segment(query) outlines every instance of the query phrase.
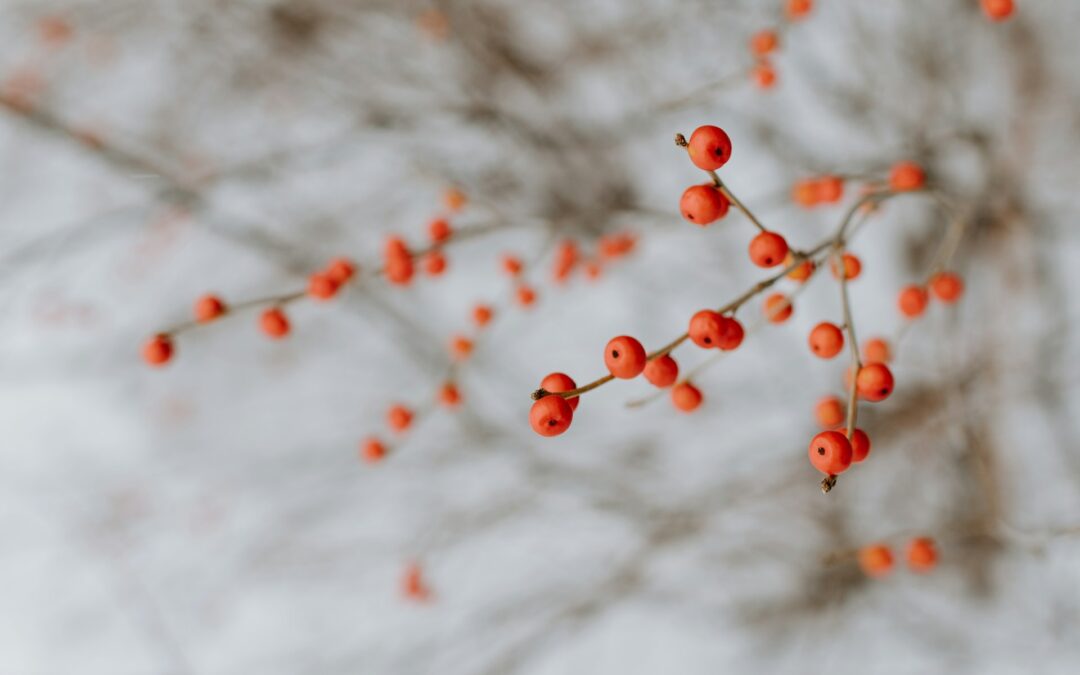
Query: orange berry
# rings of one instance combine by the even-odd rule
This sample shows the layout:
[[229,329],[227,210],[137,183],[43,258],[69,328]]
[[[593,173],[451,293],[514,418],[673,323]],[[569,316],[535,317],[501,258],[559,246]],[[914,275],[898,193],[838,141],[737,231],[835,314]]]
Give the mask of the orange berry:
[[573,415],[573,409],[566,400],[556,394],[550,394],[534,402],[530,411],[530,423],[534,431],[543,436],[555,436],[564,433],[572,423]]
[[837,431],[822,431],[813,438],[808,447],[808,455],[810,462],[815,469],[827,475],[837,475],[848,469],[852,462],[853,449],[850,442],[845,435]]
[[407,285],[411,282],[414,272],[412,255],[404,241],[397,237],[389,237],[386,242],[384,250],[384,263],[387,280],[391,283],[397,285]]
[[485,304],[478,304],[473,309],[473,322],[479,327],[484,327],[492,320],[494,312],[492,308]]
[[749,256],[752,262],[759,267],[768,268],[782,264],[789,250],[787,242],[781,235],[766,231],[758,234],[751,241],[749,247]]
[[894,192],[910,191],[922,188],[925,184],[926,177],[924,171],[921,166],[913,162],[907,161],[901,161],[894,165],[891,171],[890,178],[890,187]]
[[964,290],[964,285],[962,279],[956,274],[949,272],[941,272],[933,276],[929,281],[930,290],[937,299],[945,303],[952,303],[959,299]]
[[510,254],[503,254],[501,261],[502,267],[505,272],[512,277],[517,276],[523,271],[523,264],[521,259],[514,255]]
[[679,369],[677,362],[668,354],[664,354],[653,359],[648,362],[643,372],[644,377],[653,385],[662,388],[670,387],[677,380]]
[[438,393],[439,403],[445,407],[449,408],[453,408],[460,404],[461,400],[461,396],[460,392],[454,383],[448,382],[442,385]]
[[438,218],[431,221],[428,226],[429,237],[432,242],[437,244],[442,243],[451,238],[453,231],[449,222],[446,219]]
[[424,258],[424,264],[425,272],[430,276],[434,277],[442,275],[448,265],[444,255],[441,251],[435,250],[427,253]]
[[866,341],[863,346],[863,360],[867,363],[887,363],[892,360],[891,348],[887,341],[882,338],[873,338]]
[[777,78],[776,71],[768,61],[763,60],[756,64],[752,72],[753,78],[758,88],[765,90],[770,89],[775,86]]
[[340,285],[348,283],[354,276],[356,272],[356,265],[350,260],[343,257],[338,257],[331,260],[327,267],[325,272],[328,277]]
[[776,323],[783,323],[793,314],[793,307],[789,298],[781,293],[773,293],[766,298],[763,304],[763,309],[765,317],[771,322]]
[[[809,279],[815,271],[816,266],[812,259],[804,259],[787,274],[787,278],[802,283]],[[785,267],[791,267],[795,262],[794,254],[789,252],[784,261]]]
[[526,285],[520,285],[516,290],[516,301],[521,306],[527,308],[533,305],[536,299],[536,293],[534,289]]
[[779,44],[779,39],[777,33],[771,30],[763,30],[756,33],[751,37],[750,44],[750,50],[756,56],[765,56],[776,50]]
[[447,209],[451,211],[459,211],[467,204],[467,195],[459,189],[455,188],[447,188],[443,194],[443,202]]
[[602,236],[598,241],[598,249],[601,256],[607,258],[617,258],[625,255],[632,251],[636,244],[636,239],[635,235],[627,233],[621,233]]
[[282,309],[277,307],[273,307],[264,311],[260,317],[260,328],[265,334],[274,339],[280,339],[286,337],[290,331],[290,324],[287,317]]
[[928,294],[925,288],[921,286],[912,284],[905,287],[901,290],[897,301],[900,312],[907,318],[917,318],[923,314],[928,304]]
[[699,311],[692,316],[689,323],[688,332],[690,339],[698,346],[705,349],[718,347],[724,318],[721,314],[712,310],[706,309]]
[[826,396],[819,400],[815,407],[815,416],[820,426],[827,429],[837,427],[844,422],[844,405],[837,396]]
[[576,242],[572,240],[564,240],[559,246],[556,254],[554,258],[553,276],[556,281],[561,281],[566,279],[575,267],[579,259],[579,251]]
[[703,398],[702,393],[694,386],[686,381],[678,384],[671,389],[671,398],[673,403],[676,408],[684,412],[691,412],[697,409],[701,405]]
[[[844,276],[848,280],[854,280],[860,275],[862,267],[859,258],[849,253],[845,253],[841,256]],[[835,258],[830,258],[830,269],[835,279],[840,279],[840,270]]]
[[891,394],[894,387],[894,378],[888,367],[882,363],[870,363],[861,368],[856,375],[856,390],[858,395],[864,399],[873,402],[878,402],[884,400]]
[[461,361],[469,357],[473,349],[473,342],[469,339],[461,335],[456,335],[451,339],[450,348],[451,353],[456,360]]
[[796,181],[792,189],[792,198],[795,203],[805,208],[811,208],[815,206],[820,202],[819,189],[820,185],[818,181],[811,179],[803,179]]
[[745,336],[745,332],[743,327],[740,322],[732,317],[722,317],[718,346],[722,351],[730,351],[739,347]]
[[858,563],[865,574],[870,577],[879,578],[886,576],[891,572],[893,565],[893,558],[891,550],[886,546],[882,544],[877,544],[864,547],[858,552]]
[[862,429],[856,428],[853,435],[848,435],[846,426],[838,431],[848,437],[852,448],[852,462],[863,462],[869,454],[871,449],[871,443],[869,437]]
[[842,178],[832,175],[821,176],[817,181],[817,194],[818,198],[821,202],[834,203],[839,202],[843,196],[844,183]]
[[361,445],[360,453],[363,459],[369,463],[376,463],[382,460],[387,455],[387,450],[383,443],[376,438],[372,437],[365,440]]
[[1003,21],[1009,18],[1014,12],[1014,0],[981,0],[981,4],[983,11],[988,18],[993,21]]
[[687,148],[689,156],[693,164],[699,168],[706,171],[719,169],[730,159],[732,148],[731,140],[724,130],[718,127],[710,125],[705,125],[697,128],[691,135]]
[[337,293],[339,286],[328,274],[320,272],[310,276],[308,287],[308,295],[319,300],[326,300],[332,298]]
[[831,359],[841,352],[844,344],[844,335],[840,328],[831,322],[823,322],[816,325],[810,332],[808,340],[811,351],[820,358]]
[[[566,374],[559,372],[554,372],[544,377],[541,381],[540,388],[551,393],[558,393],[570,391],[576,388],[577,386],[574,380]],[[573,411],[576,410],[580,401],[579,395],[569,399],[565,399]]]
[[812,9],[812,0],[788,0],[786,7],[786,13],[789,20],[794,21],[804,18]]
[[645,368],[647,356],[643,347],[639,341],[629,336],[618,336],[609,341],[605,348],[605,364],[612,375],[617,378],[624,379],[631,379],[641,374]]
[[147,364],[158,367],[162,366],[172,358],[174,351],[172,340],[167,334],[159,334],[154,336],[144,344],[142,352],[143,359]]
[[423,577],[422,571],[419,565],[415,563],[411,563],[406,568],[402,580],[402,592],[407,599],[418,601],[426,601],[430,599],[432,594]]
[[394,404],[388,409],[386,418],[388,426],[394,431],[398,432],[402,432],[408,429],[411,425],[413,418],[413,414],[411,410],[403,405],[399,404]]
[[937,564],[937,553],[935,543],[931,538],[925,537],[913,538],[907,548],[906,556],[908,565],[911,570],[918,573],[926,573],[932,570]]
[[223,301],[218,297],[212,294],[207,294],[198,299],[195,304],[194,309],[195,320],[199,323],[208,323],[222,316],[226,312],[226,307]]
[[710,185],[694,185],[685,190],[680,200],[680,211],[685,219],[701,226],[707,225],[725,216],[730,206],[728,199],[716,188]]

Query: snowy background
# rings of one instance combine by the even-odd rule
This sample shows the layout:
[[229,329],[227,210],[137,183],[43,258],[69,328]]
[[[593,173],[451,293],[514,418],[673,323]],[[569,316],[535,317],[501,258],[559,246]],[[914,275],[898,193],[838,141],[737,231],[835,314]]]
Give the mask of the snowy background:
[[[750,80],[749,35],[781,23],[780,1],[413,2],[394,0],[0,0],[0,671],[3,675],[292,674],[1076,672],[1080,667],[1080,342],[1075,334],[1080,170],[1080,5],[1071,0],[1020,0],[1015,19],[988,22],[974,0],[819,0],[811,17],[783,27],[775,90],[761,91]],[[744,255],[752,229],[737,212],[704,231],[678,217],[681,190],[704,179],[671,140],[705,122],[724,126],[735,145],[723,179],[767,223],[804,248],[828,236],[844,208],[797,209],[788,199],[793,181],[824,172],[879,179],[897,159],[917,159],[971,219],[955,262],[969,289],[958,307],[935,306],[896,343],[897,393],[859,414],[875,452],[825,497],[805,454],[817,398],[839,391],[844,362],[813,359],[804,336],[818,320],[841,320],[835,282],[822,274],[799,293],[791,322],[762,328],[757,301],[741,310],[752,330],[744,346],[694,377],[707,401],[693,416],[676,413],[665,398],[627,408],[653,392],[645,381],[616,382],[585,395],[569,433],[540,439],[528,427],[529,392],[553,369],[586,381],[603,373],[603,343],[626,332],[655,347],[680,334],[693,311],[729,301],[763,276]],[[185,319],[195,298],[209,290],[235,301],[294,290],[332,255],[349,255],[371,271],[389,231],[420,244],[448,186],[460,186],[471,200],[453,224],[487,231],[448,249],[449,273],[402,290],[370,278],[330,303],[291,305],[294,334],[278,343],[258,333],[255,310],[180,336],[175,363],[155,371],[138,357],[147,336]],[[860,335],[901,336],[895,292],[924,273],[946,225],[931,201],[890,201],[851,242],[865,269],[851,290]],[[640,237],[634,254],[605,266],[598,280],[549,281],[554,242],[572,236],[589,252],[603,234],[631,231]],[[479,300],[496,305],[497,318],[455,376],[466,401],[459,412],[436,411],[430,401],[452,365],[445,346]],[[381,465],[358,460],[359,441],[384,431],[384,411],[396,401],[428,411]],[[849,552],[881,540],[898,551],[898,568],[884,580],[865,579]],[[499,256],[520,253],[540,299],[530,311],[516,308]],[[915,534],[937,540],[942,564],[929,576],[906,571],[901,550]],[[402,569],[419,562],[434,596],[421,604],[401,595]],[[675,353],[685,370],[710,359],[687,345]]]

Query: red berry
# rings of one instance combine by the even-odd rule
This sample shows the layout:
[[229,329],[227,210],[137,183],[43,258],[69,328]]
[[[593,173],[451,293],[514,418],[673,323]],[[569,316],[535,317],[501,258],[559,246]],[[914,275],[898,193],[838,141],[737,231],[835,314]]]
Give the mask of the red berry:
[[892,359],[891,349],[887,341],[882,338],[873,338],[864,342],[863,349],[863,360],[867,363],[888,363]]
[[986,16],[993,21],[1003,21],[1009,18],[1014,12],[1014,0],[981,0],[981,6]]
[[[541,381],[540,388],[551,393],[559,393],[574,390],[577,386],[575,381],[566,374],[559,372],[555,372],[544,377]],[[576,396],[569,399],[565,399],[572,409],[576,410],[580,401],[580,397]]]
[[763,90],[768,90],[775,86],[777,78],[776,72],[772,65],[766,60],[762,60],[753,67],[752,75],[757,87]]
[[413,418],[413,414],[411,410],[403,405],[396,404],[391,406],[387,412],[386,420],[388,425],[393,431],[402,432],[408,429],[411,425]]
[[609,341],[605,348],[605,364],[612,375],[617,378],[624,379],[631,379],[641,374],[645,368],[647,356],[643,347],[639,341],[629,336],[619,336]]
[[407,285],[411,282],[414,272],[412,255],[404,241],[397,237],[390,237],[386,242],[384,253],[385,274],[389,282],[396,285]]
[[792,198],[795,203],[805,208],[811,208],[820,202],[819,189],[819,184],[816,180],[810,179],[800,179],[794,185],[792,191]]
[[835,396],[826,396],[819,400],[815,407],[815,416],[820,426],[826,429],[837,427],[844,422],[844,408],[843,404],[839,398]]
[[456,360],[461,361],[467,359],[471,354],[473,350],[473,341],[461,335],[456,335],[451,339],[450,346],[450,350],[452,355]]
[[837,475],[848,469],[852,462],[853,449],[850,442],[845,435],[837,431],[830,431],[819,432],[811,441],[808,448],[808,456],[814,468],[827,475]]
[[862,548],[858,554],[858,561],[861,568],[866,575],[875,578],[883,577],[887,575],[891,572],[893,565],[893,557],[890,549],[884,545],[879,544]]
[[686,381],[678,384],[671,389],[671,398],[673,403],[676,408],[684,412],[691,412],[697,409],[701,405],[703,398],[702,393],[694,386]]
[[644,377],[653,385],[662,388],[670,387],[677,380],[679,369],[677,362],[668,354],[664,354],[653,359],[648,362],[643,372]]
[[[860,275],[862,267],[859,258],[849,253],[845,253],[841,256],[844,276],[848,280],[854,280]],[[835,258],[830,258],[830,269],[835,279],[841,279],[840,270]]]
[[426,254],[424,258],[424,263],[425,271],[428,275],[433,277],[440,276],[445,270],[447,266],[447,262],[445,256],[441,251],[435,250]]
[[420,566],[415,563],[411,563],[406,568],[402,580],[402,592],[408,599],[421,602],[429,600],[432,595],[431,591],[424,580]]
[[902,161],[893,166],[890,176],[890,188],[896,192],[910,191],[922,188],[925,184],[925,174],[921,166],[913,162],[907,161]]
[[534,289],[526,285],[520,285],[516,290],[516,300],[519,305],[526,308],[531,306],[535,303],[536,297],[536,293]]
[[170,360],[174,352],[173,345],[170,336],[163,334],[159,334],[154,336],[144,344],[142,354],[144,361],[150,365],[158,367],[162,366]]
[[386,448],[382,442],[375,438],[367,438],[361,445],[361,455],[364,460],[370,463],[376,463],[380,461],[386,456],[387,452]]
[[763,30],[756,33],[751,37],[750,46],[751,53],[757,56],[765,56],[771,53],[778,47],[779,39],[775,31],[769,30]]
[[198,323],[208,323],[222,316],[226,312],[226,307],[223,301],[215,295],[207,294],[198,299],[194,307],[194,312],[195,318]]
[[516,256],[509,254],[504,254],[501,260],[503,270],[509,275],[513,277],[519,275],[523,269],[523,262]]
[[906,555],[909,568],[913,571],[919,573],[926,573],[932,570],[936,566],[938,557],[936,549],[935,543],[932,539],[925,537],[914,538],[909,544]]
[[839,430],[843,435],[848,436],[852,449],[852,462],[863,462],[869,454],[871,449],[871,443],[869,437],[862,429],[856,428],[854,434],[849,436],[846,427]]
[[[809,279],[815,271],[816,266],[812,259],[804,259],[786,275],[788,278],[801,283]],[[785,256],[784,265],[790,268],[795,262],[795,256],[790,252]]]
[[894,387],[894,381],[892,373],[884,363],[871,363],[861,367],[856,376],[856,390],[858,395],[864,399],[873,402],[878,402],[884,400],[891,394]]
[[356,272],[356,265],[350,260],[343,257],[339,257],[331,260],[326,269],[326,274],[334,281],[340,285],[348,283],[354,276]]
[[274,339],[281,339],[288,335],[290,331],[290,324],[287,317],[282,309],[277,307],[273,307],[264,311],[260,317],[260,325],[261,329],[265,334]]
[[445,242],[452,236],[453,232],[450,223],[446,220],[442,218],[437,218],[429,222],[428,230],[431,241],[436,244]]
[[788,0],[786,8],[786,12],[789,20],[794,21],[804,18],[812,9],[812,0]]
[[731,157],[732,145],[729,137],[720,127],[706,125],[697,128],[691,135],[687,148],[690,159],[698,168],[706,171],[720,169]]
[[949,272],[941,272],[933,276],[929,281],[930,290],[937,299],[945,303],[952,303],[959,299],[963,292],[964,286],[962,279],[956,274]]
[[477,304],[473,310],[473,322],[479,327],[485,326],[490,322],[493,317],[493,311],[490,306],[483,304]]
[[777,323],[783,323],[793,314],[793,307],[789,298],[781,293],[775,293],[768,296],[763,303],[763,311],[765,316],[770,322]]
[[335,296],[340,285],[335,281],[326,273],[315,273],[309,278],[308,295],[319,300],[326,300]]
[[830,359],[840,353],[844,344],[844,337],[840,328],[831,322],[823,322],[818,324],[811,330],[808,341],[812,352],[821,358]]
[[555,394],[550,394],[534,402],[530,411],[530,423],[534,431],[543,436],[554,436],[562,434],[569,428],[573,418],[573,409],[566,400]]
[[721,314],[712,310],[706,309],[694,314],[689,322],[688,333],[691,340],[698,346],[702,348],[718,348],[724,319]]
[[457,188],[447,188],[443,194],[443,201],[446,208],[453,212],[461,210],[467,202],[467,195],[461,190]]
[[923,314],[928,304],[928,294],[925,288],[914,284],[906,286],[902,289],[898,297],[898,306],[900,311],[905,317],[912,318],[917,318]]
[[579,252],[577,244],[572,240],[564,240],[560,244],[554,259],[554,264],[553,275],[556,281],[563,281],[569,276],[579,260]]
[[710,185],[694,185],[685,190],[680,201],[680,210],[684,218],[701,226],[707,225],[725,216],[730,206],[728,199],[716,188]]
[[605,258],[619,258],[631,252],[636,245],[637,240],[635,235],[626,233],[604,235],[598,240],[597,244],[600,255]]
[[722,319],[718,344],[719,348],[724,351],[730,351],[735,349],[741,345],[745,335],[744,329],[740,322],[733,318],[724,316]]
[[448,408],[453,408],[460,404],[461,400],[461,393],[453,382],[447,382],[442,385],[438,393],[438,398],[441,405]]
[[833,203],[839,202],[843,196],[844,183],[842,178],[832,175],[821,176],[817,181],[817,195],[820,201],[824,202]]
[[783,264],[789,250],[786,240],[780,235],[773,232],[761,232],[752,239],[749,246],[749,255],[752,262],[759,267],[768,268]]

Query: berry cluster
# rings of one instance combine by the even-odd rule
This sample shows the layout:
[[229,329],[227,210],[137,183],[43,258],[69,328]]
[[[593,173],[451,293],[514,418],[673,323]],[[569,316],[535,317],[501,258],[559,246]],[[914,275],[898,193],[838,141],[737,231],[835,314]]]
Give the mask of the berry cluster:
[[[703,393],[685,377],[680,380],[680,367],[670,353],[687,340],[703,350],[734,351],[742,344],[748,331],[735,315],[746,302],[785,279],[804,285],[827,262],[841,293],[842,322],[819,321],[806,336],[810,353],[822,359],[834,359],[847,345],[852,361],[846,373],[847,405],[837,396],[828,396],[818,403],[815,413],[824,430],[813,437],[808,448],[809,464],[825,475],[821,488],[827,493],[835,484],[837,476],[870,456],[870,435],[856,426],[858,402],[876,403],[888,399],[896,385],[888,362],[893,358],[888,341],[878,337],[864,343],[860,354],[847,286],[863,274],[863,261],[846,249],[856,215],[868,216],[885,200],[906,193],[926,193],[938,198],[928,187],[924,169],[910,161],[897,162],[884,180],[868,183],[863,194],[848,210],[835,234],[807,251],[792,249],[782,235],[768,229],[738,200],[716,172],[730,161],[733,143],[725,130],[708,124],[695,130],[688,141],[681,134],[676,137],[677,144],[685,148],[692,163],[710,176],[710,182],[689,187],[680,198],[680,210],[685,220],[704,227],[724,217],[733,205],[758,230],[747,246],[750,263],[761,268],[782,268],[719,309],[701,309],[691,316],[685,333],[650,353],[636,338],[624,335],[612,338],[604,348],[604,361],[608,374],[580,387],[566,373],[552,373],[543,379],[534,394],[529,424],[542,436],[557,436],[570,428],[582,395],[615,379],[632,379],[641,375],[656,388],[669,388],[674,407],[686,413],[700,408]],[[959,298],[964,284],[955,273],[944,271],[962,231],[962,222],[955,221],[926,285],[937,299],[949,304]],[[844,178],[829,176],[802,182],[806,189],[793,192],[793,200],[804,206],[840,202],[844,192]],[[763,315],[769,323],[782,323],[792,316],[794,308],[792,295],[774,291],[763,299]],[[923,286],[911,286],[901,292],[900,310],[911,319],[924,311],[928,295]]]

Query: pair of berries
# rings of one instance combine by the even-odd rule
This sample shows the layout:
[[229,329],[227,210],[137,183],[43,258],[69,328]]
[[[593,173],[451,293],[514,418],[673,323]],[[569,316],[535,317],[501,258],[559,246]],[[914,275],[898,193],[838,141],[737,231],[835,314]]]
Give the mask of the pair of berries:
[[[688,154],[693,164],[704,171],[714,171],[725,165],[731,157],[732,147],[730,137],[720,128],[709,124],[698,128],[693,132],[687,145]],[[684,192],[680,201],[680,211],[687,220],[702,226],[707,225],[725,216],[730,207],[730,202],[720,189],[712,184],[691,186]]]
[[399,237],[393,236],[387,239],[384,248],[383,258],[384,266],[384,274],[389,282],[394,285],[405,286],[410,283],[415,273],[413,255],[404,240]]
[[841,177],[833,175],[826,175],[817,178],[803,179],[796,182],[792,190],[792,198],[794,202],[805,208],[811,208],[824,203],[837,203],[843,198],[844,182]]
[[560,392],[570,391],[576,388],[576,382],[566,374],[557,372],[550,374],[543,378],[540,384],[540,388],[549,393],[533,403],[530,412],[530,424],[535,432],[543,436],[556,436],[566,432],[573,420],[573,415],[579,404],[580,396],[567,399],[557,395]]
[[671,387],[670,397],[674,406],[684,412],[692,412],[700,406],[703,400],[702,392],[689,382],[677,382],[679,371],[679,367],[676,361],[668,354],[662,354],[648,361],[643,372],[644,377],[653,385],[660,388]]
[[334,258],[324,270],[315,273],[309,278],[308,295],[318,300],[327,300],[333,298],[342,286],[350,281],[356,273],[356,267],[353,262],[345,258]]
[[819,471],[829,476],[835,476],[847,470],[853,462],[863,462],[869,454],[871,447],[870,439],[863,430],[856,428],[854,433],[849,436],[844,428],[839,430],[829,430],[821,432],[812,439],[808,448],[808,456],[813,467]]
[[[894,564],[892,550],[884,544],[875,544],[861,548],[858,553],[858,562],[860,567],[867,576],[874,578],[881,578],[888,575],[892,571]],[[919,537],[911,540],[906,548],[906,559],[909,569],[917,573],[926,573],[930,571],[936,566],[938,557],[935,542],[927,537]]]
[[716,348],[725,351],[730,351],[739,347],[745,337],[745,331],[741,323],[732,317],[725,316],[715,311],[706,309],[697,312],[691,318],[687,332],[690,339],[698,346],[705,349]]
[[949,304],[957,301],[964,292],[964,284],[962,279],[954,273],[945,271],[935,274],[930,279],[927,287],[913,284],[903,288],[898,296],[897,303],[900,311],[906,318],[917,318],[925,312],[931,294],[940,301]]

